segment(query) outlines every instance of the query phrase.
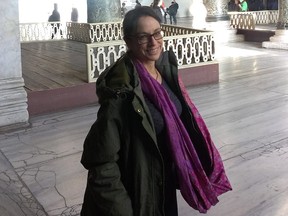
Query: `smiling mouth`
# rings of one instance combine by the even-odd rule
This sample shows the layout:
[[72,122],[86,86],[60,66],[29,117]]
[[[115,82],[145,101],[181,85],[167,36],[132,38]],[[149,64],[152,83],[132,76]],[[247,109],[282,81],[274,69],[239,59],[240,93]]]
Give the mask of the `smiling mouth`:
[[149,49],[146,51],[150,54],[153,54],[158,53],[159,49],[159,47],[151,49]]

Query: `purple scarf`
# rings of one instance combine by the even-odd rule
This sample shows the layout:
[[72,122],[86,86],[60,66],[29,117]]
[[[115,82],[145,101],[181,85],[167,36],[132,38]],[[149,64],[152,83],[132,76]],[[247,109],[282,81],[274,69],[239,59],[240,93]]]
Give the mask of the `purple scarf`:
[[181,80],[179,78],[179,83],[184,97],[191,110],[200,131],[205,140],[205,145],[209,152],[210,159],[212,162],[211,174],[207,176],[202,166],[198,155],[186,129],[178,115],[176,108],[165,89],[153,78],[151,77],[146,69],[139,61],[135,60],[134,63],[140,78],[143,93],[160,111],[162,113],[165,124],[170,126],[166,128],[166,136],[171,152],[172,158],[175,164],[180,190],[183,197],[190,206],[202,213],[206,213],[209,208],[218,202],[218,196],[232,189],[225,173],[223,164],[220,156],[212,141],[208,130],[203,120],[198,111],[192,102]]

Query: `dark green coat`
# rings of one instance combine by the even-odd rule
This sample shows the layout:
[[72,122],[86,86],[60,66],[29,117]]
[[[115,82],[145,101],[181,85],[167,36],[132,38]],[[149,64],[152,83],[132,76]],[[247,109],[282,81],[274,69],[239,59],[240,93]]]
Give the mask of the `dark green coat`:
[[[84,216],[109,216],[160,216],[164,215],[163,211],[164,191],[164,164],[162,156],[158,148],[152,118],[143,96],[138,75],[128,56],[124,55],[116,63],[101,74],[96,83],[97,94],[99,98],[100,107],[96,121],[91,128],[89,133],[86,138],[84,145],[84,150],[81,161],[84,167],[89,170],[86,190],[81,215]],[[175,93],[179,96],[183,107],[184,100],[181,96],[178,82],[177,63],[173,53],[165,52],[157,63],[157,68]]]

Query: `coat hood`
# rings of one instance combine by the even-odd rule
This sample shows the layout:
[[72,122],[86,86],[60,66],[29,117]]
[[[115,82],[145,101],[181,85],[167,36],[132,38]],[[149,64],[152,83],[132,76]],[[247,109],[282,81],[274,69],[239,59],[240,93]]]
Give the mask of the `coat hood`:
[[[117,97],[121,94],[125,93],[126,94],[133,91],[133,89],[139,85],[139,78],[136,70],[129,56],[128,52],[121,57],[113,64],[104,71],[99,77],[96,82],[96,93],[99,99],[99,103],[106,99],[113,97]],[[178,67],[177,66],[177,60],[172,50],[164,51],[156,63],[157,68],[160,72],[164,72],[166,73],[161,75],[170,76],[165,72],[171,71],[171,65]]]

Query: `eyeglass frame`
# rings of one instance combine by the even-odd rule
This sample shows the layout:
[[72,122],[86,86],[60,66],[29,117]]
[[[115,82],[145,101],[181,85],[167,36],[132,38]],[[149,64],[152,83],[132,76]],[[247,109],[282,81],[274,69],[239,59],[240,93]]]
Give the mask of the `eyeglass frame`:
[[[152,34],[145,33],[141,33],[133,35],[128,36],[127,38],[131,38],[136,37],[138,44],[141,45],[149,43],[149,42],[151,39],[152,36],[156,41],[157,39],[157,41],[163,38],[164,36],[164,32],[161,28],[159,31],[157,31]],[[146,37],[147,41],[143,42],[141,42],[139,41],[139,37],[142,37],[140,36],[145,37]],[[155,38],[155,34],[156,36],[159,32],[161,36],[160,38]]]

